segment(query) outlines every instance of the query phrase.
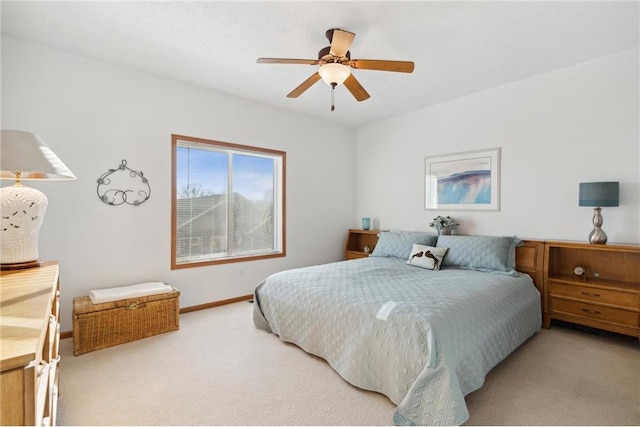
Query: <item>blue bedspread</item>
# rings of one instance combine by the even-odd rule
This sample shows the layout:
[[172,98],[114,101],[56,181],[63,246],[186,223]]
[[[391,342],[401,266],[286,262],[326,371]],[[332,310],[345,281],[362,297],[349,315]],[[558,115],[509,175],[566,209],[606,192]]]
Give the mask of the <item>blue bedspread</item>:
[[393,418],[394,423],[400,425],[460,425],[470,417],[463,396],[481,387],[488,372],[528,338],[537,332],[541,325],[540,296],[528,275],[521,274],[517,277],[474,271],[451,269],[433,271],[407,265],[403,259],[370,257],[285,271],[270,276],[255,289],[254,322],[257,327],[278,335],[282,340],[294,343],[309,353],[322,357],[347,381],[358,387],[383,393],[398,406]]

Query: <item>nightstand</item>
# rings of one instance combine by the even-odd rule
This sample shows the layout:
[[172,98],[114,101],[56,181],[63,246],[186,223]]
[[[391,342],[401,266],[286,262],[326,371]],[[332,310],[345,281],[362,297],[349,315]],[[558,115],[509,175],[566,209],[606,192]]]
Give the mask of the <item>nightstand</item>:
[[[345,254],[345,259],[348,260],[368,257],[373,251],[378,240],[378,234],[381,230],[371,230],[349,229],[347,238]],[[365,251],[365,247],[369,248],[368,252]]]
[[640,245],[599,245],[595,244],[549,241],[545,243],[543,318],[544,328],[550,328],[553,319],[559,320],[633,336],[640,337]]

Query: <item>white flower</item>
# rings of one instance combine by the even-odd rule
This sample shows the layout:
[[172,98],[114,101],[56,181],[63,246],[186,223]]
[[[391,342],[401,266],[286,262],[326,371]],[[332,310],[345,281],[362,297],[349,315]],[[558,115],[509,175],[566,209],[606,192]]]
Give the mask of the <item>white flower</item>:
[[437,216],[437,217],[433,219],[433,221],[429,223],[429,226],[434,228],[438,230],[445,228],[454,228],[460,224],[456,223],[454,219],[449,216],[444,217],[442,216]]

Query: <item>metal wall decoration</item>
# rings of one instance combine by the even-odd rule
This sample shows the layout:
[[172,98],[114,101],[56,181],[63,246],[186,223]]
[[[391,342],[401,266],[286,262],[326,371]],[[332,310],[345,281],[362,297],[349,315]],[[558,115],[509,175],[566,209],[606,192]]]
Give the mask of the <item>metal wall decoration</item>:
[[136,171],[129,168],[126,160],[123,160],[117,169],[110,169],[98,178],[97,195],[106,204],[116,206],[126,204],[138,206],[149,199],[151,191],[147,178],[144,176],[142,171]]

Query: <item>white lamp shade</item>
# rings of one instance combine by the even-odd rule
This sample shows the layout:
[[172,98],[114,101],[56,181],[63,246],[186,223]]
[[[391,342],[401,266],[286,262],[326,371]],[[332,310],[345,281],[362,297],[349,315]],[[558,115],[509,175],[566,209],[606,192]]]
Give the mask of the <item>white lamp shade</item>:
[[318,72],[325,83],[330,86],[334,84],[337,86],[341,85],[350,75],[350,70],[348,66],[343,65],[339,63],[328,63],[321,66]]
[[36,135],[30,132],[15,130],[2,130],[0,144],[0,179],[15,179],[16,175],[12,172],[22,172],[21,180],[37,180],[41,179],[52,180],[75,179],[76,177],[46,144]]

